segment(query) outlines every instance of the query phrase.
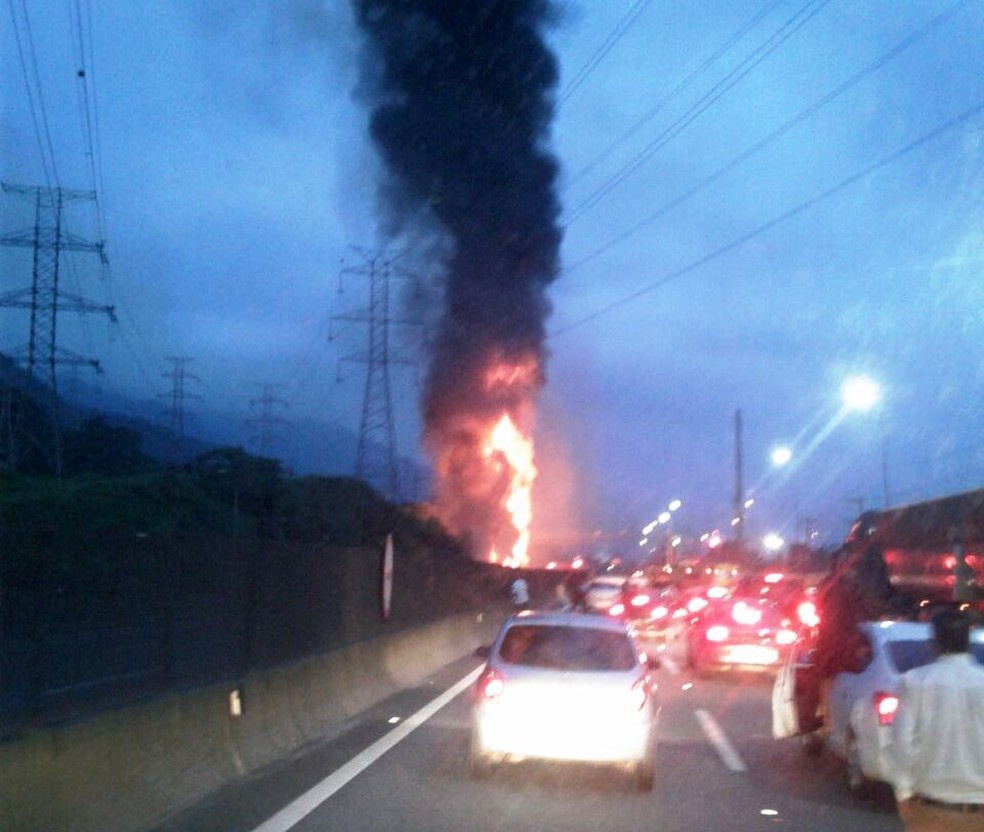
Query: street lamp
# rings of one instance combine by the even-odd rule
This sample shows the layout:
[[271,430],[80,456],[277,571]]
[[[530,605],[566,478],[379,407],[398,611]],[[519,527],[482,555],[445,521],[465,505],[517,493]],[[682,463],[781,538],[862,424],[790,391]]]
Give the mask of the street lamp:
[[772,464],[776,467],[783,467],[791,461],[793,454],[792,450],[787,446],[778,446],[772,450],[770,457]]
[[841,391],[842,401],[846,409],[861,412],[869,412],[881,399],[881,390],[877,382],[866,376],[856,376],[848,379],[842,384]]

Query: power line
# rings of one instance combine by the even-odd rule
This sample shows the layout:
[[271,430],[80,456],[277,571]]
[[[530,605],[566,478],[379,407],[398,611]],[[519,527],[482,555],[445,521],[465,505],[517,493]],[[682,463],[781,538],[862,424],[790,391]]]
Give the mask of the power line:
[[820,193],[694,261],[685,266],[671,272],[638,290],[580,319],[549,333],[549,339],[559,336],[601,317],[689,273],[752,240],[765,232],[847,188],[984,111],[984,101],[981,101],[896,151],[872,163]]
[[565,269],[566,276],[632,236],[640,230],[684,203],[708,186],[715,182],[830,103],[858,84],[862,80],[897,57],[951,17],[971,0],[959,0],[903,39],[875,60],[746,149],[683,193],[660,207],[596,250]]
[[569,98],[584,82],[616,44],[628,31],[652,0],[636,0],[612,31],[584,65],[575,75],[560,94],[557,101],[557,107],[562,106]]
[[666,128],[652,141],[576,207],[566,221],[565,228],[571,225],[627,179],[647,161],[731,90],[791,37],[817,15],[831,0],[810,0],[802,7],[761,45],[743,60],[683,114]]
[[[39,78],[37,72],[37,64],[33,57],[33,40],[30,36],[30,28],[26,0],[22,0],[24,24],[27,29],[26,38],[31,51],[33,66],[37,83],[37,102],[36,102],[21,35],[17,12],[13,0],[8,0],[12,24],[18,51],[18,55],[27,94],[36,139],[38,147],[46,185],[50,188],[59,185],[59,180],[50,136]],[[45,146],[45,135],[47,139],[47,153]],[[39,107],[41,111],[40,120],[38,113]]]
[[697,67],[652,106],[647,112],[597,156],[567,182],[568,187],[579,181],[609,157],[617,147],[633,136],[648,123],[674,98],[684,91],[687,87],[735,46],[744,36],[758,25],[782,0],[769,0],[753,17],[731,36]]

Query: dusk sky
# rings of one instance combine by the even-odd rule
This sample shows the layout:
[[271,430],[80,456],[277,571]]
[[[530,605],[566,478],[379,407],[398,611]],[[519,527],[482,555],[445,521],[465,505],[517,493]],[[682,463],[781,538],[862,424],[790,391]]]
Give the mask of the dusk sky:
[[[537,411],[534,523],[539,532],[639,529],[677,498],[676,528],[690,534],[729,528],[735,484],[735,413],[742,412],[744,492],[757,500],[747,516],[750,533],[778,530],[790,539],[813,527],[825,543],[841,539],[856,509],[916,501],[984,486],[984,3],[877,0],[663,3],[646,0],[569,0],[544,35],[561,73],[546,149],[557,158],[561,272],[549,289],[547,381]],[[190,411],[222,413],[239,444],[262,384],[273,384],[288,422],[322,424],[326,446],[338,431],[358,432],[366,367],[342,359],[365,350],[366,327],[331,320],[366,306],[367,283],[346,271],[387,246],[378,211],[382,163],[368,132],[370,105],[361,82],[362,37],[344,0],[288,0],[284,2],[27,0],[2,11],[3,108],[0,177],[4,183],[98,190],[99,200],[66,210],[66,226],[81,239],[105,239],[109,271],[91,253],[66,256],[64,291],[117,307],[117,327],[98,314],[59,316],[58,346],[99,360],[106,375],[81,380],[135,400],[164,402],[171,356],[188,357]],[[393,329],[394,358],[419,364],[391,366],[399,452],[422,459],[420,402],[426,331],[418,326]],[[0,248],[0,296],[31,285],[30,250]],[[878,381],[882,398],[868,413],[842,412],[841,384],[859,373]],[[26,309],[0,308],[0,351],[15,353],[29,335]],[[6,192],[0,196],[0,233],[10,235],[33,225],[32,205]],[[781,443],[793,449],[791,463],[772,468],[769,453]],[[299,472],[306,460],[293,457],[288,427],[283,457]],[[434,272],[423,247],[410,257],[415,268]]]

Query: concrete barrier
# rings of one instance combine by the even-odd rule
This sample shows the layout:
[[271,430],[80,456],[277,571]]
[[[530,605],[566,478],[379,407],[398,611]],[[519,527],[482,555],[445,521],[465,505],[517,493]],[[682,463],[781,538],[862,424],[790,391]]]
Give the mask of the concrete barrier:
[[[301,747],[324,737],[331,729],[401,689],[419,682],[440,668],[472,651],[476,645],[490,640],[502,618],[502,612],[485,615],[470,614],[364,642],[268,672],[251,674],[237,684],[229,682],[170,695],[81,723],[50,728],[0,745],[0,828],[6,832],[107,832],[141,832],[235,779],[285,757]],[[231,715],[230,696],[235,691],[241,705],[241,716]]]

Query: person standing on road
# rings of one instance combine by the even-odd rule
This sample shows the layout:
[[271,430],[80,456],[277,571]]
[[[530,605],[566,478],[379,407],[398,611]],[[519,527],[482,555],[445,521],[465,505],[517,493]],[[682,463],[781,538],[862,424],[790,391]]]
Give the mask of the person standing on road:
[[530,597],[528,585],[525,579],[521,577],[517,577],[511,584],[510,593],[514,609],[518,611],[525,610],[530,608]]
[[949,607],[933,617],[933,630],[939,656],[933,663],[903,673],[897,714],[892,729],[892,782],[900,814],[907,832],[984,832],[984,669],[969,652],[971,623],[969,615]]

